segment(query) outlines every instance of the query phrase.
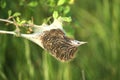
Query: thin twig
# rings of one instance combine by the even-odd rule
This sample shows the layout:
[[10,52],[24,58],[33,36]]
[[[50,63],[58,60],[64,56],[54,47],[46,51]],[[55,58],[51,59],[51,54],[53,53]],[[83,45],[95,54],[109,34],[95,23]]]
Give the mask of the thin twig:
[[6,22],[9,23],[14,24],[14,22],[6,19],[0,19],[0,21]]
[[10,34],[15,35],[16,33],[12,31],[6,31],[0,30],[0,34]]
[[[0,21],[9,23],[15,25],[15,26],[18,25],[15,21],[16,20],[12,21],[7,19],[1,19],[0,17]],[[40,25],[36,25],[32,23],[31,24],[25,23],[20,26],[23,26],[34,27],[37,28],[42,26]]]

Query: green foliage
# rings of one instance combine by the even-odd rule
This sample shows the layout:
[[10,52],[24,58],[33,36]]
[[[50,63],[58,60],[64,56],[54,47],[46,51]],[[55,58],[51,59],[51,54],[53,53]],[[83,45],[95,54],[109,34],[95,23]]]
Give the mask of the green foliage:
[[53,18],[56,19],[58,18],[58,13],[59,12],[55,11],[53,13]]
[[38,5],[37,1],[32,1],[27,5],[31,7],[36,7]]
[[66,0],[58,0],[58,1],[57,5],[60,6],[64,4]]
[[[119,47],[120,39],[120,9],[119,11],[120,5],[120,0],[65,0],[32,0],[34,1],[26,0],[11,0],[13,1],[7,0],[1,0],[0,3],[0,18],[6,18],[7,15],[9,17],[14,15],[16,21],[21,23],[30,22],[31,24],[31,21],[25,21],[30,19],[32,16],[35,24],[42,24],[43,19],[47,18],[47,17],[52,15],[54,19],[60,16],[61,16],[65,19],[62,19],[66,21],[71,21],[71,23],[69,24],[65,24],[64,27],[65,31],[67,31],[67,35],[69,35],[79,40],[87,41],[89,43],[88,44],[80,46],[75,58],[70,62],[68,62],[62,63],[53,58],[47,51],[42,51],[44,50],[35,44],[25,39],[16,37],[10,35],[6,35],[0,34],[0,80],[84,80],[83,76],[84,78],[85,76],[85,80],[120,80],[120,46]],[[7,26],[4,23],[0,22],[0,29],[3,30],[13,30],[15,27],[11,25]],[[22,19],[18,16],[21,14]],[[70,1],[73,1],[71,6]],[[71,18],[67,17],[71,15]],[[20,12],[18,13],[13,13],[15,12]],[[71,20],[72,17],[72,22]]]
[[21,15],[21,13],[17,12],[16,11],[13,15],[13,17],[16,17]]
[[70,22],[71,22],[72,18],[71,20],[71,17],[62,17],[63,21]]
[[0,2],[0,6],[1,8],[5,8],[6,6],[6,1],[5,0],[1,0]]
[[8,13],[9,18],[12,14],[12,11],[10,9],[8,12]]

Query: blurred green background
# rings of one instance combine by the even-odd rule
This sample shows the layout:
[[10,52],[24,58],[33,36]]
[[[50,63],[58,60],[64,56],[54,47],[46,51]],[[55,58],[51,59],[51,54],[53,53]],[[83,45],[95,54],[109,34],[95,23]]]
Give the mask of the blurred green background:
[[[55,5],[59,2],[56,0],[0,0],[0,18],[2,18],[6,19],[8,16],[8,10],[12,10],[14,12],[18,12],[22,13],[21,18],[28,20],[32,17],[33,17],[35,25],[36,24],[41,25],[44,19],[45,19],[52,15],[52,14],[54,10],[58,11],[61,16],[71,16],[72,18],[72,22],[70,23],[64,24],[64,28],[68,35],[78,40],[86,41],[89,43],[84,45],[80,46],[75,58],[72,61],[63,63],[58,61],[55,59],[40,47],[32,42],[22,38],[16,37],[12,35],[10,35],[0,34],[0,80],[120,80],[120,25],[120,0],[62,0],[64,4],[60,4],[57,6]],[[0,30],[14,30],[15,26],[11,25],[7,26],[2,22],[0,22]]]

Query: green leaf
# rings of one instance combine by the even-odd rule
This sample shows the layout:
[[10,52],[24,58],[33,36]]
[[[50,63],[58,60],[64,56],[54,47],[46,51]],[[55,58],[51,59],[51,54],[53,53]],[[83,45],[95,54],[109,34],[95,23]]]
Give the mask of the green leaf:
[[0,2],[0,6],[3,8],[7,7],[6,6],[6,4],[5,0],[1,0]]
[[62,17],[63,21],[70,22],[72,21],[71,17]]
[[32,1],[27,5],[31,7],[35,7],[39,4],[35,1]]
[[23,20],[19,23],[22,24],[26,23],[26,20]]
[[57,4],[59,6],[64,4],[66,0],[59,0]]
[[66,6],[64,9],[63,13],[66,14],[70,12],[70,6]]
[[18,12],[17,12],[12,15],[15,17],[20,16],[22,14]]
[[55,11],[53,13],[53,17],[55,20],[58,16],[58,13],[59,12]]
[[33,23],[32,20],[27,21],[28,24],[32,24]]
[[20,22],[20,18],[18,17],[17,16],[16,21],[19,23]]
[[12,12],[10,9],[8,12],[8,16],[11,16]]

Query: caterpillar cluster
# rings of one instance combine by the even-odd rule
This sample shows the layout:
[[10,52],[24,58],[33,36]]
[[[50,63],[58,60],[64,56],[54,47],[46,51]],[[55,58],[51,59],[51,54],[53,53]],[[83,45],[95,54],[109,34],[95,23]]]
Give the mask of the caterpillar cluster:
[[65,61],[72,60],[70,59],[74,58],[74,55],[77,50],[77,47],[71,43],[71,40],[73,39],[66,37],[68,36],[65,36],[64,32],[62,30],[58,29],[52,29],[49,31],[45,31],[43,35],[41,36],[41,40],[44,48],[49,51],[51,55],[55,57],[57,59],[64,62]]

